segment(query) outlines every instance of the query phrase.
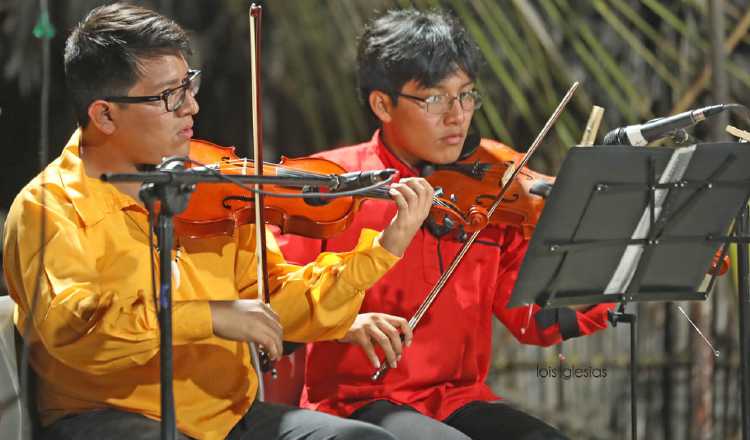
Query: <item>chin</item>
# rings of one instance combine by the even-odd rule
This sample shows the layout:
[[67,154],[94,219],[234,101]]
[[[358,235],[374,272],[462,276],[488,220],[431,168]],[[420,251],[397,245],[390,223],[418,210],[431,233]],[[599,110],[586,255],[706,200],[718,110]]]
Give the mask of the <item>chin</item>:
[[433,158],[435,159],[428,161],[431,163],[439,165],[444,165],[449,164],[455,162],[455,160],[451,160],[442,156],[438,158]]
[[459,157],[461,152],[461,148],[457,148],[448,150],[438,156],[433,158],[433,163],[438,164],[449,164],[457,161]]
[[174,150],[172,154],[174,156],[188,156],[190,150],[189,145],[190,147],[190,142],[188,139],[187,141],[181,142]]

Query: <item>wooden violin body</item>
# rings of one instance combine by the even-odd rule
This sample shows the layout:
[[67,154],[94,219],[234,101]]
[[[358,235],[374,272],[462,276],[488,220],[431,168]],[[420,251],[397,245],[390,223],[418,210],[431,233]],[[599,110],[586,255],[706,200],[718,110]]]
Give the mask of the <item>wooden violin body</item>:
[[[254,205],[252,192],[229,182],[197,184],[186,211],[175,217],[175,231],[180,236],[199,237],[218,235],[231,235],[237,227],[254,221]],[[316,202],[315,199],[283,198],[266,195],[264,216],[267,223],[278,226],[282,232],[318,238],[329,237],[344,230],[348,226],[362,199],[353,197],[334,198]],[[235,148],[216,145],[206,141],[192,140],[190,146],[190,158],[200,163],[211,164],[218,171],[226,175],[254,175],[255,161],[240,159],[234,152]],[[317,158],[290,159],[283,157],[280,164],[264,164],[263,175],[281,175],[298,172],[312,172],[322,174],[340,174],[346,171],[334,162]],[[305,189],[264,184],[264,192],[302,193]]]
[[[295,194],[325,192],[325,188],[311,186],[303,188],[264,184],[262,189],[269,194],[264,196],[264,222],[280,227],[282,233],[290,233],[323,240],[340,233],[350,225],[363,200],[367,198],[390,199],[387,187],[378,187],[355,196],[328,198],[296,198],[274,197],[273,193],[284,194]],[[186,210],[174,217],[176,235],[195,238],[219,235],[231,235],[238,226],[254,222],[254,202],[252,192],[233,183],[198,183]],[[224,147],[206,141],[191,140],[189,158],[198,163],[205,164],[226,176],[255,174],[255,161],[237,158],[234,147]],[[322,177],[343,174],[347,171],[336,163],[320,158],[302,158],[292,159],[283,157],[279,164],[264,163],[263,176],[309,177]],[[486,218],[472,216],[472,209],[465,214],[449,201],[435,197],[432,210],[435,216],[450,223],[470,226],[479,222],[486,222]]]
[[[492,205],[498,192],[502,186],[502,179],[507,169],[522,158],[522,154],[499,142],[482,139],[476,149],[465,157],[454,163],[443,165],[428,165],[423,168],[423,176],[436,188],[442,188],[445,197],[455,204],[459,210],[466,212],[471,209],[486,211]],[[554,182],[554,178],[524,167],[519,172],[506,193],[501,204],[488,221],[490,225],[501,225],[520,227],[528,240],[538,221],[545,203],[544,195]],[[437,235],[444,235],[450,232],[452,228],[431,226],[431,230]],[[464,232],[473,232],[477,229],[464,228]]]

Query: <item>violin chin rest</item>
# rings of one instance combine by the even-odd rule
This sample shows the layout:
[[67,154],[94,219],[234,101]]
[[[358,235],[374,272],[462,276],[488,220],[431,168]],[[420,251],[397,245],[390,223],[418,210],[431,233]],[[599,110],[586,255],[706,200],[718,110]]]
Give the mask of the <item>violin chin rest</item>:
[[540,180],[536,180],[531,186],[529,190],[530,193],[541,197],[546,199],[549,195],[551,191],[553,185],[552,183]]

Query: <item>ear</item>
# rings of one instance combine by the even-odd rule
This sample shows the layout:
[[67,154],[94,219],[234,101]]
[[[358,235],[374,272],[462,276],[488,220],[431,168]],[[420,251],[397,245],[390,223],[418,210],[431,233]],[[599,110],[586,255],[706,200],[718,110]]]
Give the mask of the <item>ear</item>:
[[393,103],[389,95],[379,90],[374,90],[369,94],[368,101],[371,109],[378,119],[383,123],[390,123],[392,119],[391,111],[392,113]]
[[89,105],[88,110],[88,115],[91,123],[100,131],[105,134],[109,135],[113,134],[117,127],[113,115],[115,108],[111,103],[101,100],[96,100]]

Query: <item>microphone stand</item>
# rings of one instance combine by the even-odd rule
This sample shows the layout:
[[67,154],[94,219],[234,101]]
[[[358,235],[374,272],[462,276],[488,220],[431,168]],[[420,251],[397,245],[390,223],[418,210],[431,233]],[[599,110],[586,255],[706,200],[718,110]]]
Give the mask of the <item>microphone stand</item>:
[[171,253],[173,248],[174,236],[173,216],[183,211],[187,206],[190,194],[194,188],[192,185],[165,183],[163,184],[145,183],[138,194],[148,208],[150,217],[154,215],[155,202],[159,200],[160,204],[156,232],[157,236],[160,274],[159,281],[160,290],[158,314],[160,329],[160,366],[161,404],[161,439],[176,439],[176,421],[173,392],[172,311],[172,266]]
[[[190,193],[194,191],[196,183],[226,183],[228,178],[216,172],[200,171],[187,171],[183,169],[136,173],[108,173],[101,176],[101,180],[109,182],[143,182],[139,195],[152,215],[157,201],[161,204],[158,215],[157,232],[160,275],[159,280],[159,308],[158,313],[160,329],[161,434],[162,440],[172,440],[176,438],[176,421],[173,391],[172,310],[172,266],[171,255],[174,239],[173,216],[187,209]],[[304,177],[274,176],[233,175],[231,180],[243,183],[273,184],[289,187],[303,187],[311,185],[335,187],[341,183],[338,175],[325,175]]]

